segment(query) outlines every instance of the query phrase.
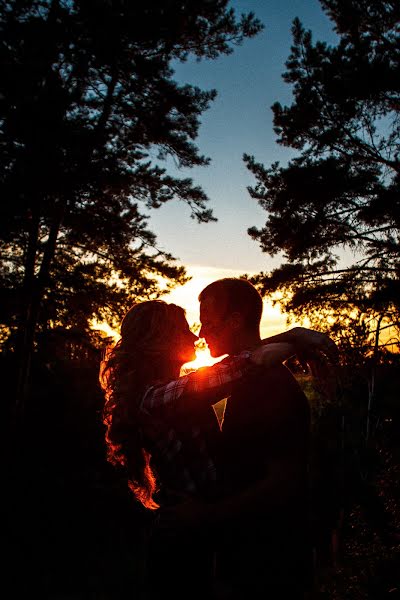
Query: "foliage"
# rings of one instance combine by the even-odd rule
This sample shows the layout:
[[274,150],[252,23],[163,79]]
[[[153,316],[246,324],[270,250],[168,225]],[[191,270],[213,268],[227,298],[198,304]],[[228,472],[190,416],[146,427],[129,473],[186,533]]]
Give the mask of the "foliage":
[[201,116],[217,93],[174,82],[172,63],[194,56],[200,61],[232,52],[233,46],[256,34],[262,26],[250,13],[238,19],[226,0],[210,0],[195,4],[173,0],[166,2],[128,2],[124,0],[0,0],[1,61],[0,116],[0,193],[3,200],[0,211],[0,337],[21,358],[16,389],[16,413],[21,415],[29,393],[29,374],[39,335],[60,327],[81,332],[82,343],[92,343],[91,322],[105,320],[114,327],[133,301],[157,297],[165,286],[167,290],[188,280],[184,271],[170,254],[157,248],[155,235],[149,230],[146,209],[157,208],[174,198],[188,204],[192,217],[203,223],[214,219],[203,190],[190,179],[171,176],[162,164],[170,156],[179,167],[206,166],[209,161],[195,145]]
[[1,323],[14,331],[33,312],[41,332],[56,325],[88,329],[92,318],[112,322],[119,319],[134,298],[156,297],[160,292],[162,278],[169,288],[186,280],[185,272],[167,252],[157,249],[155,236],[149,229],[145,209],[158,207],[174,198],[187,204],[193,217],[202,223],[213,219],[204,191],[187,178],[172,177],[162,165],[164,159],[172,156],[179,166],[189,167],[209,164],[195,144],[201,116],[215,96],[215,90],[203,91],[191,85],[178,85],[173,78],[172,62],[185,60],[191,55],[201,59],[215,59],[260,30],[261,24],[250,14],[237,17],[226,1],[214,0],[193,4],[174,0],[167,2],[88,1],[74,0],[1,0],[1,29],[0,154],[1,158],[0,189],[2,200],[0,218],[1,246]]
[[375,343],[374,330],[378,321],[384,328],[391,322],[398,342],[400,283],[400,156],[399,152],[400,122],[400,44],[399,36],[400,8],[398,3],[384,0],[321,0],[322,6],[333,23],[339,38],[335,46],[313,41],[311,32],[305,30],[297,18],[293,23],[293,44],[283,78],[293,89],[293,103],[289,106],[273,105],[274,127],[280,144],[296,150],[298,155],[284,167],[276,163],[266,167],[247,154],[243,158],[257,182],[248,191],[268,213],[267,221],[261,229],[251,228],[249,233],[270,256],[281,254],[284,263],[270,273],[261,273],[255,279],[263,293],[279,292],[278,299],[287,311],[337,332],[354,325],[353,336],[364,328],[359,346],[369,339],[368,352]]

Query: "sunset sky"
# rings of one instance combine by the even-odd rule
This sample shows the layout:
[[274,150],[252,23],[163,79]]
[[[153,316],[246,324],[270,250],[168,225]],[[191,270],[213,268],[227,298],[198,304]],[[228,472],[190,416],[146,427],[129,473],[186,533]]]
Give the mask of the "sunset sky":
[[[182,176],[189,176],[206,191],[218,222],[200,225],[191,219],[188,207],[178,202],[171,202],[150,213],[149,227],[157,234],[159,247],[170,252],[184,265],[193,278],[190,283],[172,293],[167,301],[179,303],[187,309],[189,322],[198,321],[197,295],[206,284],[221,277],[268,270],[281,262],[279,258],[272,259],[261,252],[258,246],[247,234],[247,228],[253,225],[260,226],[264,223],[266,214],[249,195],[246,186],[255,183],[242,162],[242,153],[254,154],[257,160],[266,164],[278,160],[284,165],[294,153],[277,145],[272,127],[272,112],[270,107],[275,101],[290,103],[290,87],[282,81],[281,75],[285,69],[284,64],[290,52],[292,20],[298,16],[306,28],[312,30],[314,38],[334,43],[336,38],[329,20],[322,10],[317,0],[232,0],[231,5],[238,13],[252,11],[265,25],[264,31],[255,38],[246,41],[230,55],[213,61],[191,62],[176,65],[175,76],[178,81],[194,84],[203,89],[217,88],[218,95],[210,109],[204,113],[197,142],[201,153],[211,158],[211,166],[180,171]],[[286,328],[285,317],[266,307],[263,323],[263,332]],[[169,168],[175,169],[171,161]]]

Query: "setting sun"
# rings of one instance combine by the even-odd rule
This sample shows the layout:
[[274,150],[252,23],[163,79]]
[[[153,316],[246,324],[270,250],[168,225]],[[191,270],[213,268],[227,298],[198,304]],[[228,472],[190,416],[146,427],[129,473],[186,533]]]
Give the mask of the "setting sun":
[[211,357],[208,347],[202,348],[196,348],[196,359],[190,362],[186,363],[182,366],[181,373],[183,375],[191,371],[196,370],[202,367],[212,365],[221,360],[221,357],[215,358]]

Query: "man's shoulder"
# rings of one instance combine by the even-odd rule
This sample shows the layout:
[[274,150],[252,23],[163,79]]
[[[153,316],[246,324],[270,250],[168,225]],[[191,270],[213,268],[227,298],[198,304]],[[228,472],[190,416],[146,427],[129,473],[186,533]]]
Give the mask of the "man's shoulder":
[[247,382],[245,382],[255,390],[264,391],[272,386],[275,390],[282,386],[283,389],[289,388],[293,391],[301,391],[301,388],[296,378],[289,368],[282,364],[266,369],[261,367],[253,370]]
[[290,415],[300,412],[306,416],[309,409],[309,405],[308,400],[299,383],[291,371],[285,365],[280,365],[267,369],[258,368],[250,374],[234,392],[231,397],[236,400],[234,403],[234,410],[241,413],[252,412],[253,414],[264,415],[271,413],[278,415],[287,413]]

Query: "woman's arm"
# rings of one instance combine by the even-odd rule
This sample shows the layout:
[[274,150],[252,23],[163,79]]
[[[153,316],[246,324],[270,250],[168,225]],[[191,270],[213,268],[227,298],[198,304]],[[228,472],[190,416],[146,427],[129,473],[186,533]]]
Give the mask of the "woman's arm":
[[270,368],[296,355],[303,366],[310,366],[312,373],[319,379],[325,378],[327,374],[327,365],[337,364],[339,353],[336,345],[327,334],[301,327],[296,327],[291,330],[261,340],[260,346],[250,351],[245,351],[237,355],[231,356],[212,366],[200,368],[186,376],[181,377],[166,384],[152,386],[146,391],[142,404],[143,409],[149,411],[162,406],[175,404],[182,396],[191,396],[195,402],[202,402],[211,405],[231,394],[233,385],[247,374],[255,366]]
[[296,327],[291,330],[274,335],[262,340],[262,344],[289,343],[294,347],[295,353],[301,362],[305,363],[321,356],[321,353],[331,364],[337,364],[339,356],[339,350],[335,343],[327,334],[314,330],[301,327]]
[[148,411],[167,405],[172,405],[184,396],[189,397],[196,403],[201,402],[212,405],[230,394],[235,383],[240,380],[256,366],[270,368],[284,361],[294,354],[294,345],[287,343],[273,343],[266,345],[261,345],[251,351],[244,351],[237,355],[230,356],[220,362],[208,367],[203,367],[185,376],[181,377],[166,384],[151,386],[145,393],[142,404],[142,409]]

